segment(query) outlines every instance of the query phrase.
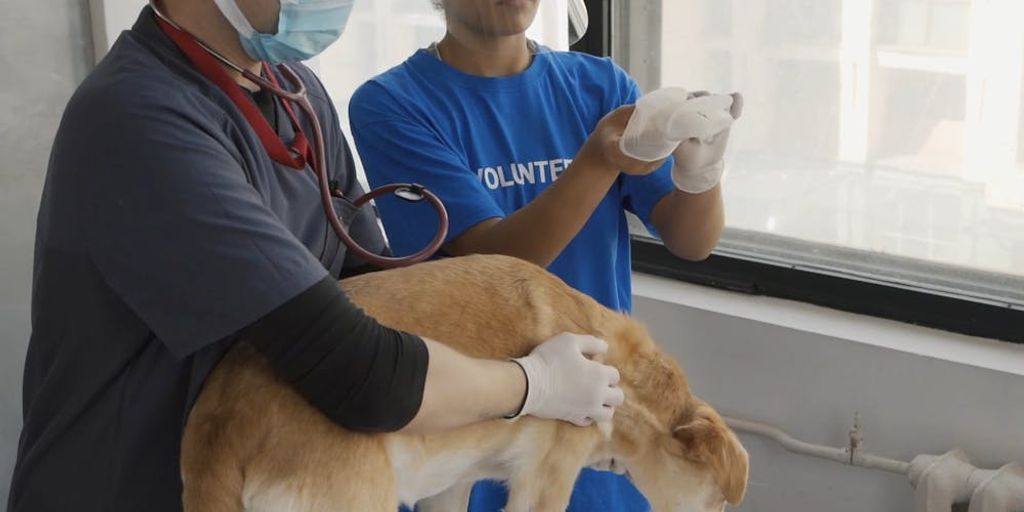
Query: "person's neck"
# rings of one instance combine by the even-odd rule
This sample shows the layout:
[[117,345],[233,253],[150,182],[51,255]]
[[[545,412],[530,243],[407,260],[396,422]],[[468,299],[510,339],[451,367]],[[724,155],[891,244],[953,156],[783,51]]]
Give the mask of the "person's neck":
[[489,36],[450,26],[447,33],[437,46],[440,57],[448,65],[467,74],[486,77],[504,77],[516,75],[528,68],[533,59],[524,33],[508,36]]
[[[157,0],[156,4],[167,17],[211,48],[235,64],[258,75],[261,71],[261,63],[251,58],[243,49],[237,32],[222,14],[213,2],[189,0]],[[258,90],[259,86],[244,78],[241,73],[225,65],[224,67],[230,76],[243,87],[252,91]]]

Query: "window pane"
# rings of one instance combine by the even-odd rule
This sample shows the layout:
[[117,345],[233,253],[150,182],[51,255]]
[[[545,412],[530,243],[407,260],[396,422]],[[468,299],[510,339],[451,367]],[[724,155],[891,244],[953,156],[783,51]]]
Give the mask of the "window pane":
[[[759,243],[813,242],[837,248],[843,254],[891,255],[905,269],[908,261],[941,264],[945,273],[960,269],[994,274],[995,281],[1024,277],[1024,52],[1024,2],[953,0],[644,0],[619,4],[634,28],[642,17],[651,31],[616,35],[638,48],[651,48],[652,59],[629,58],[635,76],[660,76],[660,85],[745,93],[745,113],[732,132],[725,187],[730,237],[757,232]],[[887,275],[883,260],[872,259],[878,274]],[[829,257],[829,265],[844,266],[840,257]],[[660,45],[649,42],[660,29]],[[659,66],[655,74],[641,66]]]

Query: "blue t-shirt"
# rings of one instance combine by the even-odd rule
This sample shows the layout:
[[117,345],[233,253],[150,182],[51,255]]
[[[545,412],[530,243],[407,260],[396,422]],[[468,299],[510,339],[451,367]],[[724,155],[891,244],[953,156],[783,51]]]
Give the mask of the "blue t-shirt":
[[[403,63],[360,87],[350,101],[350,115],[355,141],[372,187],[395,182],[416,182],[436,193],[444,202],[450,215],[449,241],[483,220],[503,217],[527,205],[563,174],[602,116],[620,106],[634,103],[639,94],[635,82],[610,60],[583,54],[545,51],[536,55],[528,69],[512,77],[490,78],[469,75],[452,68],[422,49]],[[631,308],[629,235],[625,211],[636,213],[652,230],[650,215],[657,202],[673,189],[667,164],[654,173],[641,177],[620,175],[580,232],[548,268],[572,286],[613,309],[627,311]],[[576,512],[616,511],[633,512],[648,510],[646,501],[625,478],[611,473],[584,470],[578,478],[569,510]],[[438,223],[427,206],[389,197],[377,202],[394,253],[410,254],[425,246],[434,235]],[[503,488],[489,482],[475,487],[470,508],[471,512],[492,512],[502,509],[506,498]]]
[[[489,78],[464,74],[422,49],[402,64],[362,85],[351,98],[350,115],[355,141],[370,182],[374,187],[393,182],[417,182],[442,198],[450,215],[449,241],[483,220],[509,215],[539,196],[565,171],[601,117],[619,106],[634,103],[639,94],[635,81],[609,59],[577,53],[543,51],[524,72],[511,77]],[[629,235],[625,211],[636,213],[649,227],[652,208],[673,188],[667,164],[649,176],[620,176],[579,233],[548,268],[572,286],[613,309],[627,311],[631,308]],[[435,232],[436,222],[425,205],[389,198],[378,202],[392,250],[398,254],[412,254],[427,244]]]

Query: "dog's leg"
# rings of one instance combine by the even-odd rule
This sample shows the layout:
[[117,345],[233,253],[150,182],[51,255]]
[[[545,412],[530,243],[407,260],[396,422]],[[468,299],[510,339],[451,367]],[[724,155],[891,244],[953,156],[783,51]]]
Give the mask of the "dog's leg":
[[556,428],[555,441],[543,456],[537,458],[537,462],[534,467],[526,467],[518,469],[509,482],[510,495],[506,512],[564,512],[569,504],[575,482],[580,471],[603,436],[595,427],[581,428],[566,424],[558,424]]
[[536,473],[522,475],[509,482],[509,500],[504,512],[563,512],[567,509],[579,470],[582,458],[578,458],[574,461],[564,460],[554,465],[544,462],[545,467]]
[[429,498],[424,499],[417,503],[417,512],[463,512],[468,510],[471,490],[473,485],[473,482],[462,482],[456,484],[448,489],[439,494]]
[[553,467],[549,467],[545,469],[535,477],[540,485],[537,491],[533,507],[527,510],[531,512],[563,512],[568,508],[574,486],[584,459],[582,456],[571,460],[560,461]]
[[537,492],[535,488],[535,483],[532,478],[515,479],[509,482],[509,499],[503,512],[531,512],[535,509],[533,505],[537,500]]
[[536,512],[563,512],[568,508],[576,480],[579,474],[579,466],[577,465],[565,471],[562,471],[554,475],[550,475],[551,478],[542,490],[537,500],[537,505],[532,509]]

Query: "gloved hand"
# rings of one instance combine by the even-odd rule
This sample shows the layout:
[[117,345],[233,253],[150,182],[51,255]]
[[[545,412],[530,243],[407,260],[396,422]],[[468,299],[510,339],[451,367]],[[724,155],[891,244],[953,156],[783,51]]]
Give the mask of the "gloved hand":
[[584,144],[577,156],[576,160],[585,161],[589,159],[610,170],[630,175],[645,175],[656,171],[662,164],[662,160],[668,156],[670,151],[659,159],[652,161],[635,159],[623,153],[621,140],[635,109],[635,105],[625,105],[614,110],[605,115],[599,122]]
[[705,92],[690,93],[680,88],[664,88],[643,96],[639,101],[620,142],[622,153],[639,160],[650,161],[660,160],[671,154],[675,158],[671,176],[677,188],[690,193],[700,193],[711,189],[720,181],[724,167],[723,156],[727,145],[731,124],[742,115],[742,97],[738,92],[731,95],[712,95]]
[[[693,94],[692,102],[706,99],[719,99],[710,106],[717,109],[711,119],[718,119],[717,125],[726,124],[726,128],[706,138],[697,137],[685,139],[673,152],[672,180],[678,189],[688,193],[697,194],[713,189],[721,180],[724,170],[724,155],[728,142],[732,122],[742,115],[743,97],[738,92],[731,95],[710,95],[704,91]],[[728,104],[727,108],[719,108]]]
[[616,369],[591,360],[586,357],[605,353],[609,347],[605,341],[591,336],[563,333],[539,345],[527,356],[513,360],[522,367],[527,379],[527,395],[521,411],[515,416],[530,415],[542,418],[564,420],[580,426],[587,426],[595,421],[600,422],[610,421],[615,408],[624,401],[624,394],[618,386],[619,374]]

